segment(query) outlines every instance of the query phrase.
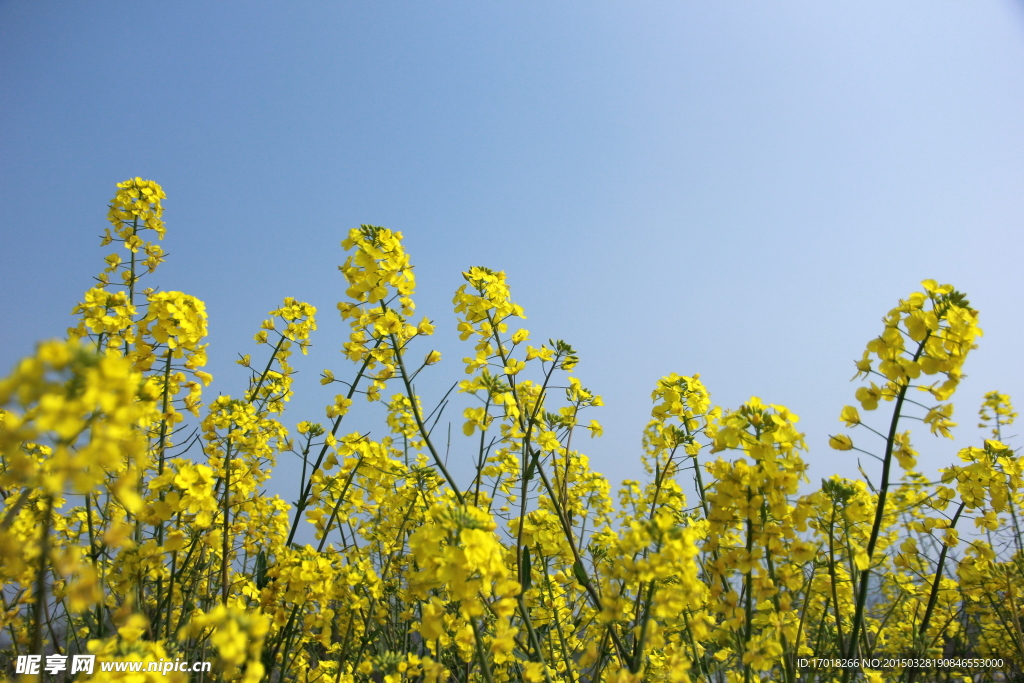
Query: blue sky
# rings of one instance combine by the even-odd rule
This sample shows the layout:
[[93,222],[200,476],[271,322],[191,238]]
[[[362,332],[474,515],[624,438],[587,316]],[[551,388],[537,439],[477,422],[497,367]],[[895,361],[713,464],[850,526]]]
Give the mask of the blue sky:
[[[700,372],[716,403],[733,409],[753,395],[796,412],[807,435],[812,482],[836,472],[856,477],[856,460],[826,447],[843,404],[854,403],[853,361],[881,330],[881,316],[928,277],[968,292],[985,332],[954,402],[960,427],[955,444],[917,431],[925,472],[954,461],[957,447],[977,442],[976,414],[983,393],[997,388],[1024,402],[1021,251],[1024,195],[1024,5],[1009,0],[858,2],[277,3],[30,3],[0,2],[0,269],[0,368],[5,372],[40,339],[61,336],[106,251],[97,244],[116,182],[138,175],[165,186],[168,261],[149,283],[202,297],[210,312],[212,393],[240,394],[246,384],[236,354],[255,352],[251,339],[267,311],[289,295],[317,305],[321,324],[285,422],[319,419],[331,393],[316,381],[322,367],[344,377],[349,367],[338,352],[346,334],[333,306],[343,294],[341,238],[362,222],[403,231],[419,278],[418,309],[439,325],[431,345],[446,356],[423,389],[427,404],[464,373],[450,300],[468,266],[504,269],[534,339],[564,338],[582,357],[576,373],[607,405],[593,412],[607,435],[578,445],[612,481],[640,477],[640,433],[649,416],[651,390],[659,376]],[[361,412],[347,430],[382,430]],[[469,445],[456,438],[450,458],[467,460]]]

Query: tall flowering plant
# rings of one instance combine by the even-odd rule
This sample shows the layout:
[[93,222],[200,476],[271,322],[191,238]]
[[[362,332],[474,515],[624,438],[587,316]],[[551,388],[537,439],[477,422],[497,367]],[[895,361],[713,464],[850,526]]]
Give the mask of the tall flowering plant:
[[[414,317],[415,276],[401,233],[364,224],[343,240],[345,297],[336,307],[350,328],[342,353],[352,372],[324,369],[321,384],[339,387],[321,417],[287,425],[282,416],[293,393],[292,352],[309,350],[318,310],[291,297],[269,313],[238,363],[249,370],[248,386],[204,403],[207,319],[204,303],[188,294],[140,286],[164,259],[163,189],[138,177],[117,185],[102,243],[119,245],[79,304],[66,340],[44,342],[0,383],[0,668],[4,680],[207,680],[193,671],[102,667],[72,674],[60,659],[88,654],[102,662],[208,662],[215,680],[236,681],[682,682],[1003,680],[1024,663],[1021,465],[1005,431],[1017,417],[1007,395],[988,393],[979,415],[991,438],[965,450],[932,481],[918,470],[909,419],[946,438],[954,427],[951,399],[979,335],[978,314],[961,292],[931,280],[894,308],[856,366],[861,385],[839,419],[864,437],[834,434],[830,446],[875,457],[879,468],[854,481],[835,476],[808,487],[806,445],[793,412],[754,397],[733,410],[715,406],[699,375],[668,375],[657,382],[639,456],[644,476],[613,489],[580,451],[581,436],[600,437],[604,429],[590,416],[603,400],[574,373],[581,360],[567,341],[533,342],[504,272],[472,266],[454,297],[455,331],[473,348],[463,360],[461,438],[440,443],[436,431],[445,401],[416,394],[416,377],[441,365],[441,353],[420,344],[436,330],[433,320]],[[265,491],[270,474],[282,457],[301,472],[300,495],[290,503]],[[356,420],[353,401],[381,402],[387,415],[379,432]]]

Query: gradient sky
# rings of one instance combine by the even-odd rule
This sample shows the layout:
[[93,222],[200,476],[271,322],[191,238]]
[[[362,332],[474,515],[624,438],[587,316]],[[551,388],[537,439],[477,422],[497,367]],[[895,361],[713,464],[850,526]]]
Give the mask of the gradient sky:
[[[0,371],[6,372],[41,339],[61,336],[108,250],[98,246],[115,183],[139,175],[165,187],[168,261],[147,283],[205,299],[210,316],[211,395],[243,393],[246,375],[232,360],[255,350],[251,339],[268,311],[289,295],[317,305],[321,324],[284,421],[319,420],[333,390],[316,382],[322,367],[344,377],[352,369],[338,352],[347,334],[333,306],[344,294],[340,240],[362,222],[402,231],[416,268],[418,311],[437,321],[437,335],[414,352],[439,348],[445,357],[421,390],[428,405],[464,374],[460,360],[473,349],[457,340],[450,298],[470,265],[504,270],[534,340],[565,339],[580,353],[577,375],[606,402],[589,416],[605,424],[605,437],[575,442],[613,482],[640,477],[640,435],[659,376],[700,372],[716,403],[733,409],[753,395],[793,410],[807,436],[812,483],[835,472],[856,477],[856,458],[827,448],[828,434],[843,430],[837,414],[854,397],[853,362],[882,327],[880,318],[927,277],[956,285],[980,311],[984,335],[955,397],[958,441],[938,440],[919,428],[916,439],[926,474],[956,460],[956,449],[980,441],[976,415],[983,394],[996,388],[1024,403],[1021,253],[1024,221],[1024,5],[1010,0],[855,2],[366,2],[0,3],[0,314]],[[452,460],[462,468],[472,447],[460,436],[461,414],[453,410]],[[384,433],[364,410],[344,430]]]

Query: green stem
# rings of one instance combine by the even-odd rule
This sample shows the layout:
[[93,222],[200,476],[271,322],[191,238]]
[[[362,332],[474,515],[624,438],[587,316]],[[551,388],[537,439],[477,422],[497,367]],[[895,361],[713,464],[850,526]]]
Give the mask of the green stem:
[[[285,545],[291,545],[294,539],[303,512],[307,505],[313,486],[313,477],[320,469],[330,446],[325,441],[311,471],[310,477],[305,483],[299,499],[296,503],[296,513]],[[362,378],[372,356],[368,353],[347,394],[346,398],[350,400],[355,393],[359,382]],[[330,433],[332,437],[335,436],[341,424],[344,415],[338,415],[335,419]],[[384,339],[378,339],[373,350],[379,347]]]
[[538,545],[538,556],[541,560],[544,568],[545,587],[547,588],[549,598],[552,605],[552,613],[561,646],[560,650],[562,654],[565,669],[569,679],[569,683],[576,683],[573,673],[567,644],[561,622],[558,615],[558,608],[556,603],[551,585],[550,577],[547,571],[547,558],[540,553]]
[[389,337],[391,341],[395,359],[399,367],[401,376],[410,404],[410,408],[419,430],[433,458],[435,464],[439,469],[461,505],[465,504],[464,498],[455,481],[437,452],[433,444],[422,418],[412,386],[403,359],[403,355],[394,334],[390,334]]
[[[889,479],[897,431],[902,407],[909,385],[909,379],[902,385],[897,395],[886,442],[886,449],[883,460],[882,478],[879,490],[874,518],[867,548],[868,567],[861,572],[854,615],[846,658],[853,659],[857,654],[857,645],[863,623],[871,572],[870,568],[885,512],[885,505],[890,484]],[[930,333],[921,341],[912,361],[917,362],[924,351]],[[842,683],[849,683],[855,669],[849,668],[843,670]]]
[[[129,302],[132,307],[134,307],[134,302],[135,286],[137,278],[136,273],[136,254],[133,249],[129,249],[130,255],[130,267],[129,290]],[[138,215],[133,219],[132,236],[137,236],[138,230]]]
[[[919,643],[923,644],[927,637],[927,631],[938,596],[939,586],[949,545],[943,543],[941,549],[924,616],[920,625],[918,635]],[[961,501],[948,528],[954,529],[967,503]],[[908,673],[908,683],[913,683],[918,673],[918,668],[912,666]],[[925,652],[920,652],[920,656],[925,656]]]
[[643,659],[644,649],[649,628],[650,618],[650,611],[655,591],[656,584],[656,580],[652,579],[649,583],[646,597],[644,602],[643,617],[640,634],[634,644],[634,649],[632,661],[629,668],[631,673],[639,673]]
[[[751,557],[753,546],[753,533],[751,519],[746,519],[747,534],[746,543],[747,561],[751,567],[744,575],[745,611],[745,633],[744,654],[747,650],[752,636],[753,623],[752,625],[753,613],[752,594],[753,590],[752,581],[752,561]],[[744,680],[749,682],[750,678],[751,668],[749,664],[744,664]],[[747,494],[748,506],[752,496],[748,488]]]
[[[582,557],[571,533],[571,526],[563,508],[558,503],[552,486],[541,464],[537,463],[537,471],[541,478],[557,517],[561,525],[574,559],[574,567],[579,566],[581,575],[575,577],[577,581],[583,588],[596,608],[601,609],[601,600],[600,596],[586,572]],[[619,636],[609,623],[607,631],[611,638],[621,662],[627,662],[629,659],[626,648]]]
[[353,481],[358,469],[362,462],[363,456],[360,455],[346,479],[345,483],[338,495],[338,499],[332,510],[332,512],[323,530],[317,552],[322,552],[327,540],[328,534],[345,500],[345,497],[350,486]]
[[844,638],[842,628],[842,615],[841,606],[838,598],[837,577],[835,570],[836,563],[835,558],[834,532],[836,508],[833,505],[829,527],[829,572],[831,587],[832,597],[835,608],[837,636],[838,651],[842,652],[846,650],[844,646]]
[[[527,424],[523,424],[521,410],[519,419],[520,427],[524,433],[522,466],[523,470],[521,477],[519,526],[516,543],[516,555],[517,577],[520,584],[525,585],[522,563],[524,526],[528,499],[528,486],[533,470],[539,470],[541,466],[539,459],[539,452],[530,454],[530,446],[532,431],[536,420],[536,416],[543,402],[548,384],[558,362],[552,364],[545,377],[537,397],[536,404]],[[552,496],[553,504],[557,504],[554,500],[554,493],[549,491]],[[507,365],[507,360],[503,356],[503,360]],[[518,403],[518,391],[515,395]],[[567,528],[566,534],[572,534]]]
[[[99,549],[96,542],[95,531],[92,518],[92,505],[91,501],[92,495],[90,491],[85,494],[85,509],[87,525],[87,530],[89,538],[89,558],[97,578],[101,580],[101,594],[106,592],[102,586],[102,582],[101,578],[103,575],[98,565],[99,553]],[[103,639],[104,627],[102,616],[102,606],[99,601],[96,606],[95,616],[97,624],[97,633],[99,638]]]
[[489,664],[484,652],[483,647],[482,637],[475,619],[471,617],[470,622],[474,635],[477,657],[480,663],[485,680],[489,683],[495,683],[492,675]]
[[[265,368],[254,387],[252,387],[248,393],[247,400],[250,404],[254,404],[260,390],[285,339],[284,335],[278,333],[280,337],[269,359]],[[260,413],[267,402],[266,398],[256,412]]]
[[223,503],[223,513],[224,517],[223,525],[221,575],[222,591],[222,604],[227,605],[229,591],[228,572],[229,565],[230,511],[230,476],[232,449],[231,433],[235,427],[233,423],[229,429],[224,461],[225,471],[225,480]]
[[49,536],[53,510],[53,497],[46,493],[45,498],[45,516],[40,543],[39,563],[37,571],[33,610],[34,618],[31,653],[39,654],[43,652],[43,634],[44,606],[46,595],[46,574],[48,569],[49,543]]
[[517,603],[527,629],[530,642],[533,649],[539,662],[545,666],[545,677],[548,683],[550,683],[550,679],[546,671],[546,663],[538,636],[537,636],[521,593],[517,597]]

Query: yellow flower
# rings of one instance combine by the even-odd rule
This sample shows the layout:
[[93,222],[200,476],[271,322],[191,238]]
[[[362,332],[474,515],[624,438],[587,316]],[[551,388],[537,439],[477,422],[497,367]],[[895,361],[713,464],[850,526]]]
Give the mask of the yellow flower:
[[878,402],[882,397],[882,390],[872,382],[869,387],[859,387],[855,393],[856,398],[861,402],[862,406],[865,410],[875,410],[878,406]]
[[118,634],[129,643],[135,642],[143,635],[149,626],[148,621],[143,615],[138,614],[134,614],[126,621],[125,625],[118,628]]
[[849,436],[840,434],[835,436],[830,436],[829,445],[834,449],[843,451],[853,449],[853,443]]
[[540,683],[545,680],[544,673],[544,664],[537,662],[526,662],[522,664],[523,670],[523,678],[530,683]]
[[842,411],[840,416],[840,420],[844,421],[848,427],[852,427],[861,423],[861,421],[857,409],[852,406],[845,406]]
[[504,369],[505,374],[511,376],[519,373],[519,372],[526,367],[524,362],[513,358],[509,358]]

